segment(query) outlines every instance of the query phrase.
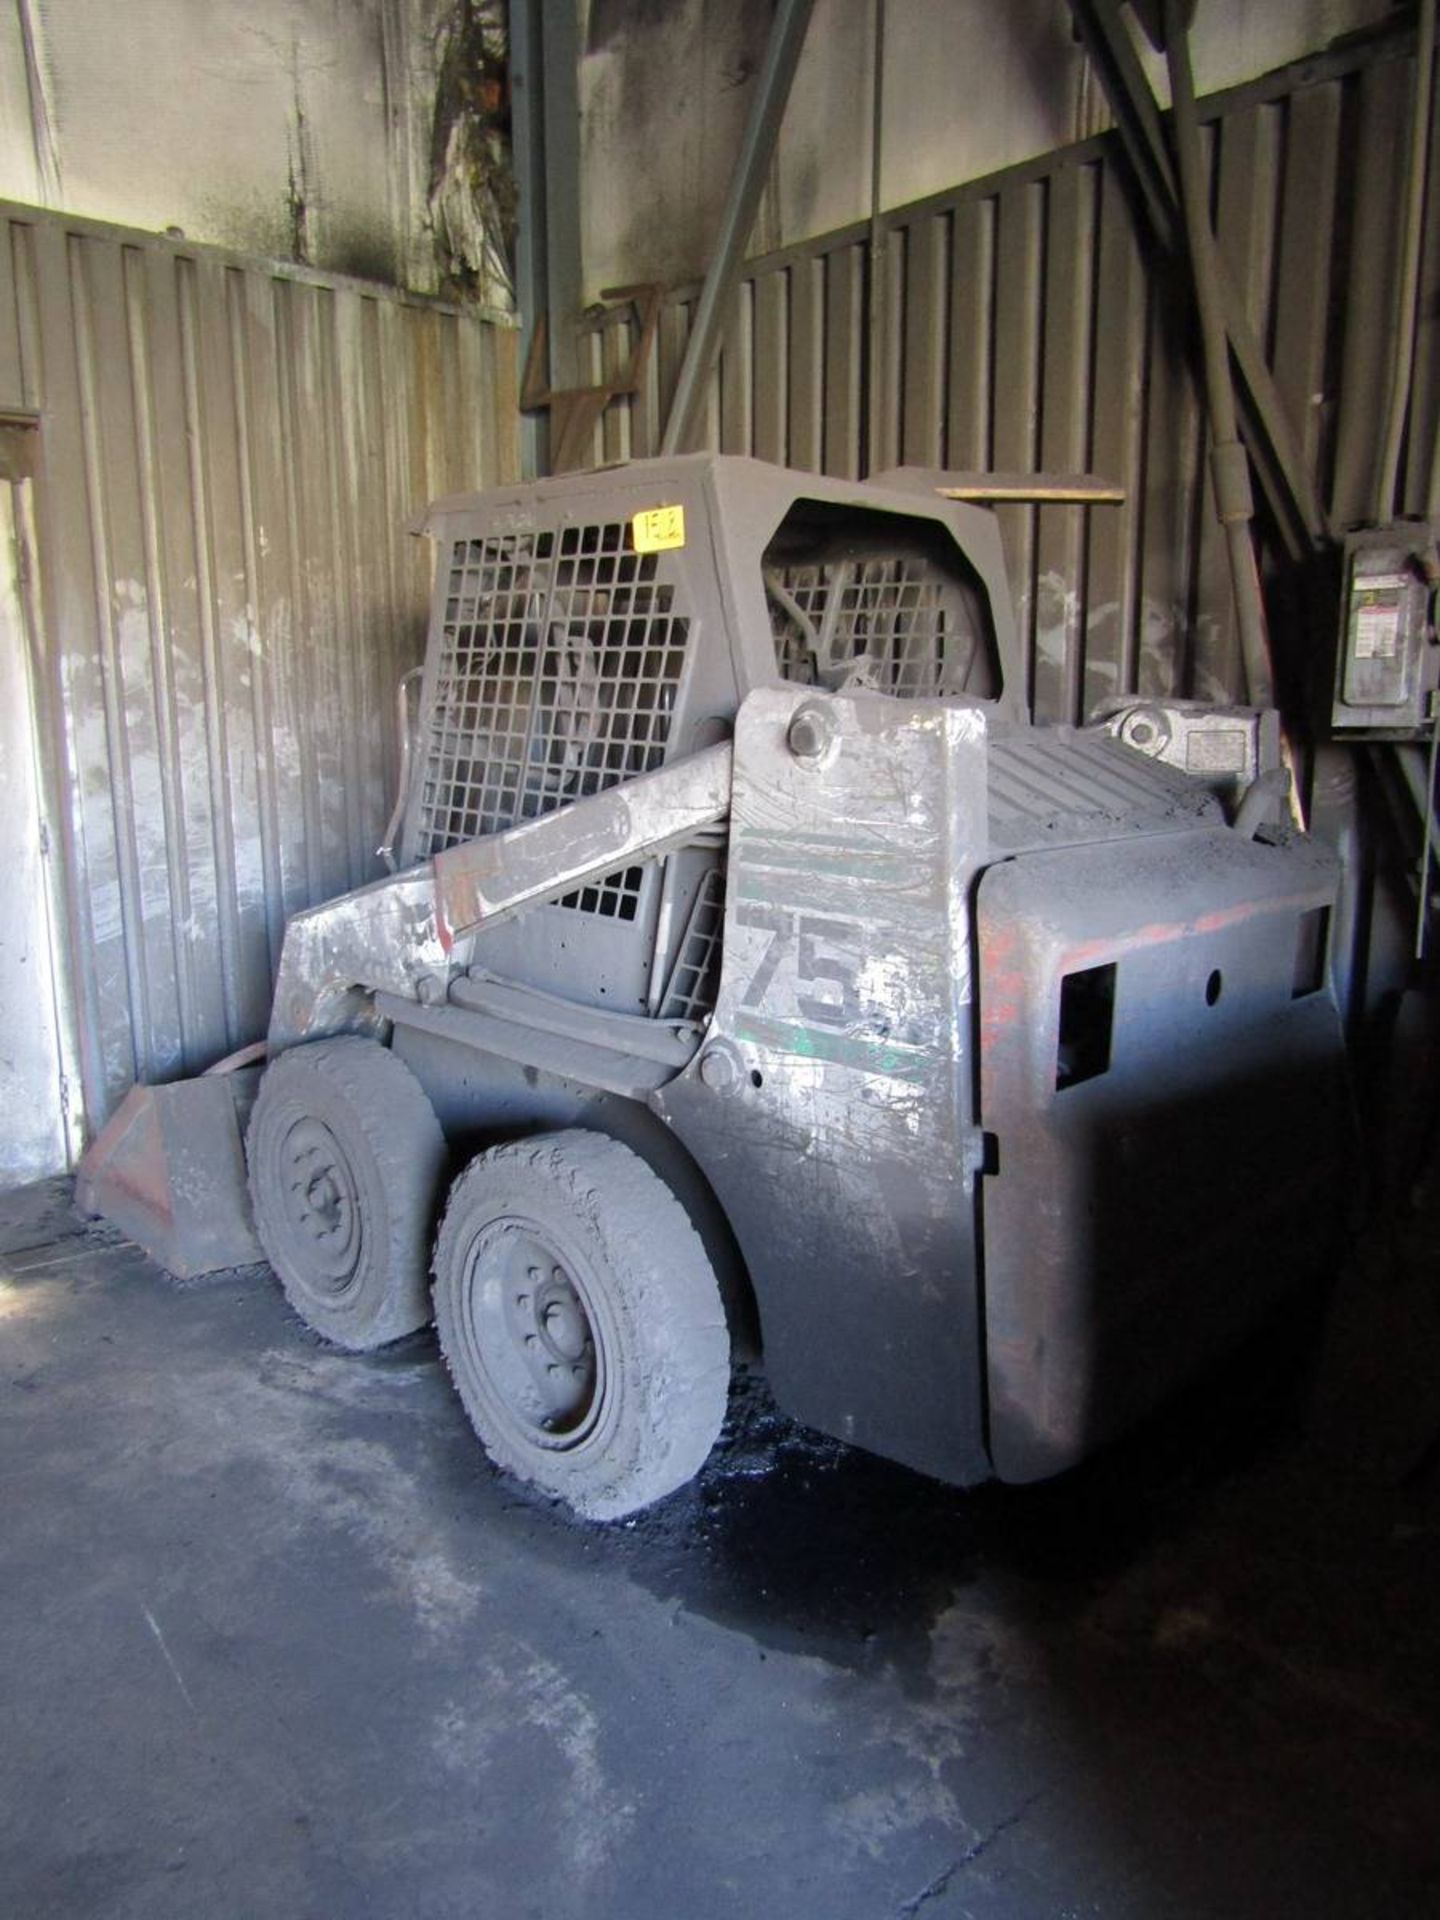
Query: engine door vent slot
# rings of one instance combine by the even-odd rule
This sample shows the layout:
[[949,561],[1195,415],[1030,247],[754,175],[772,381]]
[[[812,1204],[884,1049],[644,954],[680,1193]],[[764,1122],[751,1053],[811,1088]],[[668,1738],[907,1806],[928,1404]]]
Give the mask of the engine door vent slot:
[[1294,970],[1291,994],[1292,999],[1300,999],[1319,991],[1325,985],[1330,927],[1330,906],[1322,905],[1300,914],[1297,926]]
[[1065,974],[1061,980],[1056,1064],[1055,1089],[1059,1091],[1103,1075],[1110,1068],[1117,964],[1107,963]]

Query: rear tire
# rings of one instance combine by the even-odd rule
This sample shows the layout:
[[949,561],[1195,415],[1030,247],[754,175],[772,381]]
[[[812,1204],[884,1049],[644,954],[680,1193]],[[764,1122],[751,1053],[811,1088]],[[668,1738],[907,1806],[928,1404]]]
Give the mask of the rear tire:
[[257,1234],[293,1308],[312,1329],[343,1348],[361,1352],[381,1346],[428,1323],[431,1312],[426,1270],[430,1236],[446,1160],[445,1137],[423,1091],[404,1063],[376,1041],[347,1035],[294,1048],[272,1063],[263,1078],[247,1140],[250,1188]]
[[645,1161],[617,1141],[591,1131],[569,1130],[499,1147],[478,1156],[453,1187],[435,1249],[435,1312],[440,1345],[472,1424],[495,1465],[563,1500],[583,1519],[612,1520],[644,1508],[693,1478],[719,1435],[729,1386],[729,1338],[719,1289],[700,1240],[679,1202]]

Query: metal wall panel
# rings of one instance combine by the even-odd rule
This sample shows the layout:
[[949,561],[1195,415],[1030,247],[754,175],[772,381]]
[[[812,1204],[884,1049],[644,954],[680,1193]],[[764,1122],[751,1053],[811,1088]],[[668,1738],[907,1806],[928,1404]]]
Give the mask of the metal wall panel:
[[[972,469],[1091,468],[1126,485],[1124,507],[1008,507],[1000,513],[1027,656],[1027,689],[1040,719],[1079,720],[1107,695],[1136,690],[1229,699],[1243,693],[1225,553],[1210,495],[1190,296],[1172,275],[1150,273],[1114,136],[1105,136],[884,216],[879,349],[867,340],[869,233],[860,225],[751,263],[721,358],[706,444],[848,476],[897,460]],[[1404,135],[1413,87],[1413,36],[1403,32],[1293,68],[1203,104],[1218,236],[1303,448],[1339,525],[1370,514],[1383,413]],[[1403,512],[1421,512],[1440,413],[1440,126],[1433,134],[1412,424],[1403,462]],[[639,455],[653,449],[683,349],[691,288],[671,299],[648,392],[609,433]],[[629,344],[629,320],[606,322],[617,352]]]
[[397,760],[392,689],[423,648],[431,556],[406,525],[428,498],[517,474],[514,334],[463,313],[360,284],[258,264],[25,208],[0,208],[0,409],[38,415],[35,534],[41,583],[38,692],[58,858],[63,861],[76,1041],[88,1127],[99,1126],[130,1082],[182,1076],[263,1033],[285,920],[296,909],[373,878]]

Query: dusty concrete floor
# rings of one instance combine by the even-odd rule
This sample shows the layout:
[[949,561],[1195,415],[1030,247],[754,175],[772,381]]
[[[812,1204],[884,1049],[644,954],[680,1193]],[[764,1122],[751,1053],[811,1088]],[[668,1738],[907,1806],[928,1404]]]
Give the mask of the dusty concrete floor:
[[457,1916],[600,1920],[991,1916],[1404,1916],[1440,1913],[1440,1457],[1440,1285],[1428,1240],[1343,1288],[1315,1371],[1305,1378],[1263,1351],[1080,1480],[1039,1493],[961,1496],[788,1428],[751,1388],[701,1484],[635,1525],[581,1530],[499,1483],[484,1464],[425,1336],[368,1361],[327,1352],[292,1319],[263,1271],[180,1288],[125,1246],[82,1232],[56,1187],[0,1202],[0,1912],[17,1916]]

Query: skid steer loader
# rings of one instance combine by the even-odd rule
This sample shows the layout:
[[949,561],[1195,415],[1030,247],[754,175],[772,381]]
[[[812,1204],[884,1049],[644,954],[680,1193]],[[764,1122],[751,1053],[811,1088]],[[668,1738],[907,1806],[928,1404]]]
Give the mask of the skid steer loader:
[[[928,473],[850,484],[706,454],[438,501],[422,521],[437,546],[434,598],[396,872],[289,923],[246,1153],[255,1232],[298,1314],[333,1342],[366,1350],[431,1320],[470,1418],[494,1461],[594,1519],[629,1514],[693,1477],[720,1429],[734,1344],[757,1345],[778,1401],[802,1422],[950,1482],[1033,1481],[1072,1466],[1254,1325],[1282,1291],[1323,1269],[1333,1247],[1344,1129],[1340,1029],[1326,963],[1336,864],[1276,809],[1260,716],[1123,702],[1095,729],[1032,726],[994,515],[944,498]],[[121,1208],[125,1127],[92,1150],[82,1194],[143,1235],[147,1205],[162,1260],[187,1257],[172,1181]],[[231,1213],[243,1215],[238,1143],[252,1091],[239,1075],[223,1104]]]

